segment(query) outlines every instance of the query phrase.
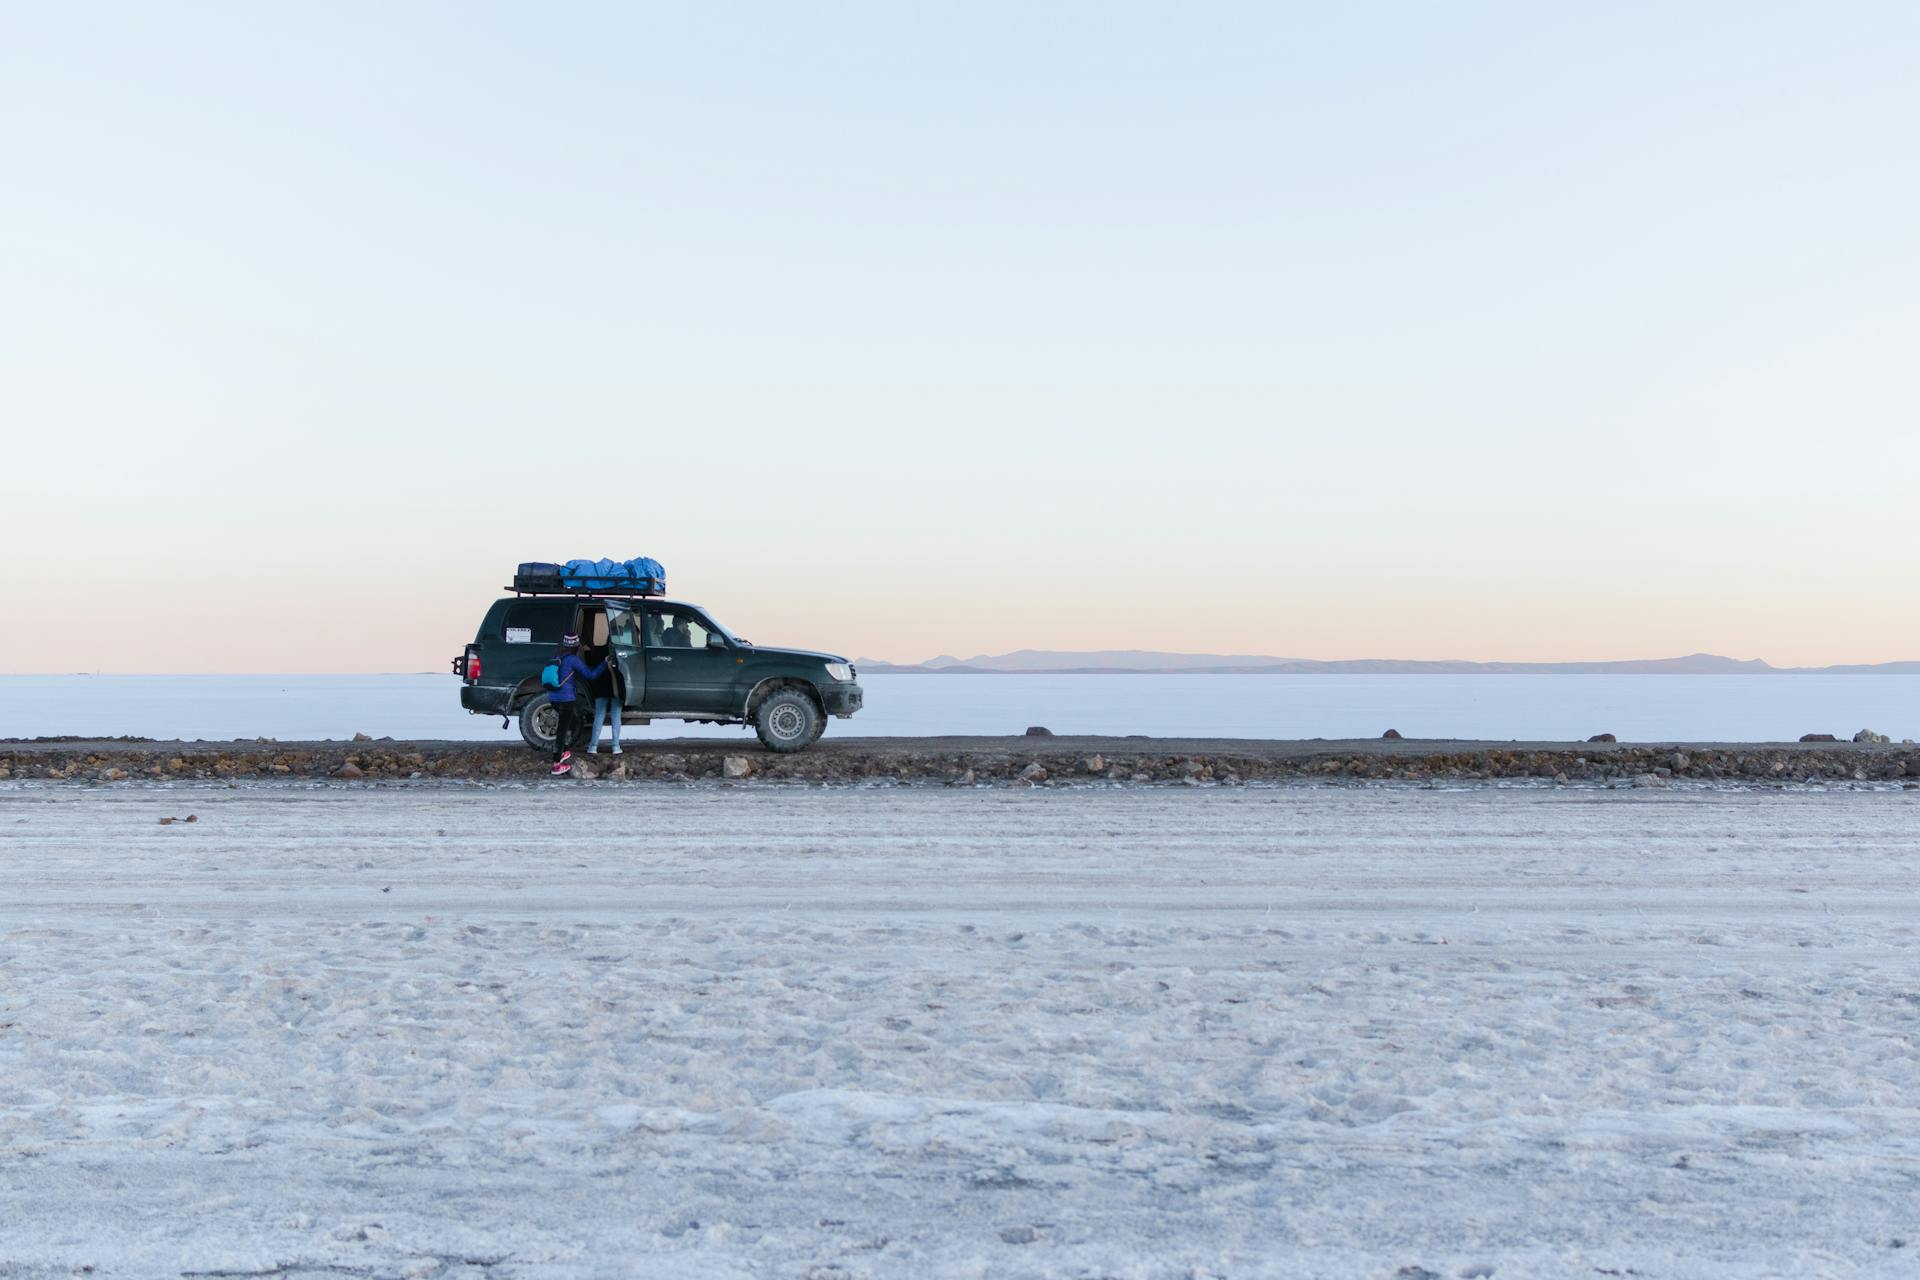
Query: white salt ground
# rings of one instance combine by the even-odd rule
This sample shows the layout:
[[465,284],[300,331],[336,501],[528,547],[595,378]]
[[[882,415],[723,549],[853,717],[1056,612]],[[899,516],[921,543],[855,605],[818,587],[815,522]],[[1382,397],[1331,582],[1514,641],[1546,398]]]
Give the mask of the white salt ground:
[[1604,794],[1563,791],[970,792],[554,787],[536,790],[39,788],[0,787],[0,1276],[1262,1277],[1854,1276],[1920,1274],[1920,915],[1920,798],[1912,794]]

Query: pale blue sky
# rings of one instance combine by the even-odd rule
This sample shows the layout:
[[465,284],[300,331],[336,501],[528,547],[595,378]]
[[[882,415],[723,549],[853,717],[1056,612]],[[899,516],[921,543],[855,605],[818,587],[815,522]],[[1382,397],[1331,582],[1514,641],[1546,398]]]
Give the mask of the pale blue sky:
[[[750,635],[905,659],[1031,646],[1253,651],[1312,657],[1598,658],[1712,649],[1794,663],[1915,657],[1920,311],[1918,5],[905,6],[0,5],[0,415],[9,441],[0,515],[8,593],[81,604],[73,569],[117,566],[154,637],[141,645],[16,633],[0,643],[0,669],[411,669],[441,664],[518,558],[654,554],[676,587]],[[222,554],[286,579],[210,627],[183,575]],[[439,579],[426,591],[360,575],[398,555]]]

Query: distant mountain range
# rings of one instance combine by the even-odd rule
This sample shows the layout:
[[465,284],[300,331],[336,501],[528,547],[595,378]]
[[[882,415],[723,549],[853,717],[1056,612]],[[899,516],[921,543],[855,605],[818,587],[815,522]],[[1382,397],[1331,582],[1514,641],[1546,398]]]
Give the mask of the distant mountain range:
[[862,672],[889,674],[1091,674],[1364,674],[1383,675],[1484,674],[1537,675],[1603,674],[1754,675],[1839,674],[1920,674],[1920,661],[1814,667],[1776,667],[1762,660],[1739,660],[1711,654],[1648,660],[1535,663],[1371,659],[1328,661],[1249,655],[1186,654],[1139,650],[1057,651],[1024,649],[998,655],[981,655],[964,660],[944,655],[911,666],[862,657],[855,662]]

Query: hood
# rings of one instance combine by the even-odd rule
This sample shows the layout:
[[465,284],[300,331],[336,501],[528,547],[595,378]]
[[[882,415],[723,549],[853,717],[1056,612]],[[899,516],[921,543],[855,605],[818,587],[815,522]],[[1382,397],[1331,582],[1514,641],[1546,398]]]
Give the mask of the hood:
[[755,644],[746,646],[755,654],[779,657],[788,657],[813,660],[825,663],[829,662],[848,663],[849,659],[839,655],[821,652]]

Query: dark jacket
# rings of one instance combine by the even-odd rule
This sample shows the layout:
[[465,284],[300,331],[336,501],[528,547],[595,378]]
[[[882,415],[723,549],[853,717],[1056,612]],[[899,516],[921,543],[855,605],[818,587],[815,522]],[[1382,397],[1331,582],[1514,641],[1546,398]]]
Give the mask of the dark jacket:
[[607,664],[603,661],[599,666],[591,668],[576,654],[568,653],[559,658],[560,685],[548,693],[549,701],[558,704],[574,702],[579,690],[590,685],[591,681],[605,672]]
[[605,648],[590,648],[585,651],[587,659],[599,664],[596,669],[601,673],[591,678],[586,687],[585,693],[594,698],[612,698],[614,694],[614,679],[610,663],[607,660],[610,651]]

